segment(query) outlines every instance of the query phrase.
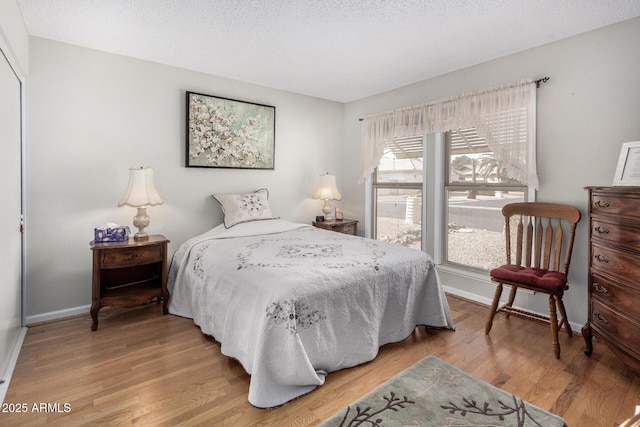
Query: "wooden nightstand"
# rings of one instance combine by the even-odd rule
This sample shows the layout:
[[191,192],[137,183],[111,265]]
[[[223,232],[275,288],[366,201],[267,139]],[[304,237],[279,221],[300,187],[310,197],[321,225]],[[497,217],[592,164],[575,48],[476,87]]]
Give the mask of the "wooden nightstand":
[[167,314],[167,304],[170,296],[167,287],[167,245],[169,241],[163,235],[150,235],[147,241],[134,241],[132,238],[123,242],[89,242],[93,253],[92,304],[90,311],[93,321],[91,329],[95,331],[98,326],[98,312],[100,308],[108,306],[117,307],[130,307],[142,304],[155,298],[159,304],[163,300],[163,313]]
[[312,221],[314,227],[325,229],[342,233],[346,234],[355,235],[357,234],[357,220],[348,220],[350,219],[338,220],[333,219],[320,222]]

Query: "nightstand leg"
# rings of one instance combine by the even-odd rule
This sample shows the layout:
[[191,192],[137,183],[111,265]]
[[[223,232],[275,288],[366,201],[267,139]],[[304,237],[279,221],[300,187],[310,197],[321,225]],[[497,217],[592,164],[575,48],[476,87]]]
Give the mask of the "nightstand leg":
[[90,311],[93,321],[91,328],[92,331],[96,331],[98,326],[98,319],[99,303],[95,300],[92,304]]
[[586,348],[584,350],[585,355],[590,356],[591,356],[592,352],[593,352],[592,335],[591,328],[589,322],[587,322],[583,327],[581,331],[584,339],[585,341]]
[[163,297],[162,295],[163,303],[163,314],[168,314],[168,303],[170,296],[170,295],[168,291],[169,290],[163,289]]

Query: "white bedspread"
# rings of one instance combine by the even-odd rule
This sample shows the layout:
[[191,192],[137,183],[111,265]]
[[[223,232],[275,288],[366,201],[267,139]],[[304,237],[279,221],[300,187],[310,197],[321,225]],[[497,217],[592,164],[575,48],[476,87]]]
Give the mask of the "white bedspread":
[[184,243],[174,255],[169,274],[169,311],[173,314],[193,319],[203,332],[214,337],[221,345],[222,353],[239,361],[251,376],[248,400],[254,406],[264,408],[276,406],[309,392],[323,383],[327,373],[373,360],[381,345],[406,339],[417,325],[453,328],[447,302],[430,256],[420,251],[384,242],[356,237],[280,220],[267,220],[237,225],[229,229],[219,226]]

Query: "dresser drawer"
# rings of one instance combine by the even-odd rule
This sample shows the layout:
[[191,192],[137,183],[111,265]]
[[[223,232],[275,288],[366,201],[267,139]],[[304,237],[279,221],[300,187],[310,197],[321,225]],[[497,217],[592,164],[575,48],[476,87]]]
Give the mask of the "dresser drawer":
[[616,281],[605,277],[596,273],[592,273],[590,282],[591,286],[590,293],[591,297],[610,307],[615,307],[615,310],[633,319],[640,319],[640,304],[636,303],[640,300],[640,289]]
[[640,249],[640,229],[610,221],[599,219],[591,219],[591,228],[592,238],[599,239],[612,243]]
[[640,340],[640,325],[614,312],[604,305],[593,299],[592,304],[591,325],[596,328],[605,333],[622,346],[634,348]]
[[606,194],[597,192],[593,192],[591,200],[591,213],[594,215],[602,214],[607,215],[627,217],[636,219],[640,218],[640,198],[631,196],[630,194]]
[[131,248],[115,250],[110,250],[106,249],[101,251],[101,268],[118,268],[130,265],[142,265],[148,263],[158,262],[162,261],[162,245]]
[[623,280],[630,281],[636,281],[640,280],[640,258],[639,256],[597,244],[592,242],[591,259],[590,263],[591,267],[595,268],[609,274],[619,277]]

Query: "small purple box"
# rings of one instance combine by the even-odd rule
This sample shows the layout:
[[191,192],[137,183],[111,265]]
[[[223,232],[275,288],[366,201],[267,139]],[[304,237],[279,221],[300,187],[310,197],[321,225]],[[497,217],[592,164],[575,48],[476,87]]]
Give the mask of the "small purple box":
[[130,233],[129,226],[117,226],[119,227],[107,228],[94,228],[94,242],[120,242],[128,240]]

